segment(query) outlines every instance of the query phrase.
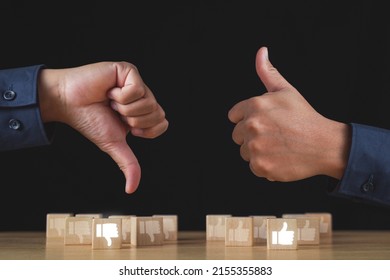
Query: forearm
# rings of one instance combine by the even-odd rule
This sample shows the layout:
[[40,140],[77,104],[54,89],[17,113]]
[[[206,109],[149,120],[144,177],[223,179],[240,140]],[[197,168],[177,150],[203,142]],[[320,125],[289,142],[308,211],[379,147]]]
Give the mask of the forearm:
[[390,205],[390,149],[387,148],[390,146],[390,130],[383,129],[357,124],[351,124],[352,130],[352,139],[349,157],[346,169],[342,178],[338,185],[332,192],[333,195],[346,197],[368,202],[385,205]]
[[9,150],[18,149],[49,144],[51,136],[47,134],[41,119],[37,89],[37,80],[43,65],[35,65],[35,66],[10,69],[0,71],[0,125],[0,150]]

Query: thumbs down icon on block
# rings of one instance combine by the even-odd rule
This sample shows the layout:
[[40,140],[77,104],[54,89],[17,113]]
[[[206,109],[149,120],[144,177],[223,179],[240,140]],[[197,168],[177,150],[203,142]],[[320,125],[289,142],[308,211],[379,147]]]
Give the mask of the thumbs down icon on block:
[[118,238],[119,236],[118,225],[115,223],[106,223],[104,224],[97,224],[96,227],[96,237],[101,237],[105,238],[107,242],[107,246],[110,247],[112,246],[112,238]]

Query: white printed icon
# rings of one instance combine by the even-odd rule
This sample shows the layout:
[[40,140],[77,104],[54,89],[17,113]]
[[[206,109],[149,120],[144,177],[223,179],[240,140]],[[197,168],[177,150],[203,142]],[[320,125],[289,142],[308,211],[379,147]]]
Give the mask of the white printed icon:
[[279,231],[272,231],[272,244],[287,245],[292,245],[294,240],[294,231],[287,231],[287,222],[283,222],[283,226],[281,230]]
[[165,239],[169,239],[170,236],[170,232],[176,231],[176,226],[173,219],[169,218],[163,218],[163,230],[165,235]]
[[131,224],[131,220],[129,219],[122,219],[122,238],[123,240],[127,240],[130,238],[126,235],[128,234],[130,235]]
[[225,224],[222,220],[226,218],[218,217],[217,224],[215,225],[210,225],[210,229],[208,233],[209,236],[211,237],[215,237],[224,238],[225,236]]
[[161,229],[159,221],[151,220],[153,221],[140,221],[140,225],[139,223],[140,228],[139,230],[140,234],[148,234],[152,243],[155,241],[155,234],[159,234],[161,233]]
[[238,225],[237,228],[233,229],[229,229],[228,234],[228,240],[230,241],[245,242],[249,240],[249,238],[250,230],[247,228],[243,228],[243,222],[240,220]]
[[60,217],[56,218],[51,218],[49,221],[49,229],[51,230],[55,230],[58,236],[64,236],[65,222],[65,217]]
[[89,221],[70,221],[68,225],[68,234],[73,234],[78,236],[80,243],[84,243],[84,236],[88,236],[91,235],[91,225]]
[[323,216],[321,216],[320,221],[320,233],[327,233],[329,228],[329,223],[326,223]]
[[107,246],[110,247],[112,246],[112,238],[118,238],[119,236],[118,225],[115,223],[107,223],[103,224],[96,224],[96,237],[103,237],[105,238],[107,242]]
[[254,229],[254,238],[268,239],[267,238],[267,220],[265,219],[263,219],[261,226],[255,226]]
[[298,240],[305,241],[314,241],[316,236],[316,229],[314,228],[309,228],[310,222],[309,220],[305,220],[305,224],[303,228],[298,228]]

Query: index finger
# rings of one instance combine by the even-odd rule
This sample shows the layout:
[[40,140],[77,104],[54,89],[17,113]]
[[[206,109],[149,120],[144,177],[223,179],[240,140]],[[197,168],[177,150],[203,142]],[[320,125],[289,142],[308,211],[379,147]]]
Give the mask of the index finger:
[[[118,81],[119,87],[112,88],[112,89],[108,91],[108,96],[113,100],[121,104],[128,104],[145,97],[147,95],[153,96],[151,91],[144,83],[138,71],[135,67],[131,67],[125,72],[126,76],[121,78],[126,80],[122,83]],[[120,76],[118,78],[120,81]]]
[[129,65],[129,70],[126,76],[125,81],[123,86],[136,85],[143,85],[144,83],[142,78],[137,68],[133,65],[131,65],[130,67]]
[[229,110],[228,115],[229,120],[234,123],[238,123],[240,121],[244,118],[245,114],[246,101],[245,100],[236,104]]

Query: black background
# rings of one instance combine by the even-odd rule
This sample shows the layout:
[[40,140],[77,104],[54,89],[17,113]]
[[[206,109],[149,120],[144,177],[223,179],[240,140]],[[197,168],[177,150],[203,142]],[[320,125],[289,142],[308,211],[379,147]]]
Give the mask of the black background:
[[155,214],[178,214],[180,230],[205,230],[205,214],[260,215],[280,215],[284,213],[329,212],[333,214],[335,229],[390,229],[390,209],[331,196],[327,194],[328,178],[319,176],[291,183],[269,182],[253,175],[239,154],[239,147],[231,140],[233,126],[227,118],[227,112],[238,101],[264,93],[265,89],[256,74],[254,64],[255,53],[262,46],[268,46],[272,63],[295,86],[317,111],[329,118],[345,122],[357,122],[390,129],[389,97],[390,93],[389,20],[383,1],[343,2],[315,1],[238,1],[234,0],[204,1],[143,1],[91,1],[88,5],[80,6],[84,1],[51,1],[43,5],[36,1],[15,1],[1,6],[0,68],[9,68],[43,63],[52,68],[71,67],[101,61],[123,60],[134,63],[166,112],[170,127],[164,135],[152,140],[128,137],[128,142],[137,156],[142,168],[141,183],[136,193],[127,196],[124,191],[124,178],[114,161],[77,132],[62,124],[57,125],[54,142],[48,146],[0,153],[0,214],[0,230],[44,230],[47,213],[56,212],[150,215]]

